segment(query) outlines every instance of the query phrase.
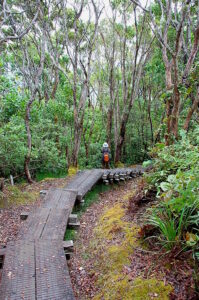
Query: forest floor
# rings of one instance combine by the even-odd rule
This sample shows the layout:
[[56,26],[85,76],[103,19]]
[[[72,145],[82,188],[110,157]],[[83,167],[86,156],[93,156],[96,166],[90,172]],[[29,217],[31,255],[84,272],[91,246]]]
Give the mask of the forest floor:
[[15,239],[18,233],[20,227],[23,221],[20,220],[20,214],[23,212],[28,212],[33,210],[35,206],[40,206],[43,198],[40,194],[40,190],[47,190],[51,188],[56,187],[60,188],[65,186],[69,178],[48,178],[38,182],[34,182],[34,183],[30,185],[26,184],[17,184],[13,186],[7,185],[5,188],[4,194],[0,193],[0,248],[5,247],[8,242]]
[[[136,193],[138,184],[140,180],[139,178],[118,186],[115,185],[109,190],[100,194],[97,202],[91,205],[81,216],[80,220],[81,224],[79,232],[76,236],[74,254],[69,262],[69,266],[72,283],[76,298],[80,300],[91,299],[127,300],[130,299],[157,299],[161,300],[168,299],[186,300],[190,299],[198,299],[194,292],[194,272],[191,258],[189,253],[181,253],[176,256],[177,252],[168,254],[157,245],[152,245],[145,242],[140,238],[139,232],[142,225],[145,213],[147,208],[151,203],[141,206],[133,213],[129,208],[129,202]],[[40,206],[43,198],[39,195],[39,191],[48,189],[52,187],[63,187],[70,178],[63,178],[59,179],[46,179],[31,185],[23,185],[11,187],[6,187],[4,199],[0,198],[0,247],[6,246],[7,242],[15,239],[21,225],[20,214],[23,211],[29,211],[33,210],[35,206]]]
[[80,300],[91,299],[127,300],[134,299],[136,300],[157,299],[161,300],[166,299],[189,300],[198,299],[194,289],[194,273],[193,262],[189,253],[180,253],[177,249],[172,253],[168,253],[158,245],[152,245],[145,242],[140,238],[140,228],[143,224],[143,220],[147,209],[152,203],[145,204],[141,206],[133,213],[130,208],[129,202],[137,192],[137,188],[138,184],[141,179],[136,179],[121,186],[114,186],[114,188],[101,194],[98,201],[88,208],[86,212],[82,215],[80,221],[81,225],[75,243],[75,251],[70,263],[70,272],[74,291],[76,298]]

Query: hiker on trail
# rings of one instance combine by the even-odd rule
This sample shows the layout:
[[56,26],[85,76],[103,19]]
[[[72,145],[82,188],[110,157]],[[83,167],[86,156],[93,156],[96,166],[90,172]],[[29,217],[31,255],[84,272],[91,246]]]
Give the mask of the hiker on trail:
[[102,154],[102,167],[108,169],[110,168],[110,166],[111,152],[108,145],[109,144],[105,142],[103,145],[102,152],[101,150]]

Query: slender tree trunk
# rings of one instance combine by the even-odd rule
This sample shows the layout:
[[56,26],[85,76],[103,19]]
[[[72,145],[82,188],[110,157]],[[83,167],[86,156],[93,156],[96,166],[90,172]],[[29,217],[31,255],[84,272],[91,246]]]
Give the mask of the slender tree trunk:
[[[169,97],[166,102],[166,118],[167,130],[165,134],[165,144],[168,145],[170,144],[171,136],[171,121],[172,103],[172,97]],[[168,62],[168,58],[167,58],[165,53],[165,49],[163,49],[163,59],[165,64],[166,74],[166,88],[167,92],[170,92],[172,90],[173,86],[172,82],[171,69],[171,63]]]
[[4,178],[0,178],[0,191],[3,192],[4,192]]
[[52,91],[51,96],[52,99],[54,99],[56,94],[57,89],[59,82],[59,75],[58,70],[56,67],[55,74],[55,78]]
[[119,119],[118,121],[119,111],[119,105],[118,94],[115,99],[114,108],[114,146],[115,144],[114,153],[114,160],[115,162],[116,154],[116,150],[118,142],[118,127]]
[[32,143],[32,138],[31,133],[29,119],[30,121],[30,109],[32,104],[34,100],[34,98],[31,98],[27,105],[26,110],[25,120],[25,124],[27,136],[27,145],[28,149],[27,153],[25,157],[24,164],[24,170],[27,180],[30,184],[33,183],[30,172],[29,167],[31,157]]
[[161,117],[160,124],[156,134],[154,138],[155,143],[160,142],[161,138],[161,127],[162,127],[165,116],[165,111],[163,111],[163,113]]
[[178,68],[176,59],[177,58],[173,59],[174,63],[174,84],[173,101],[173,108],[171,114],[171,131],[176,139],[178,139],[178,121],[179,117],[180,101],[180,94],[178,88]]
[[115,159],[115,163],[117,163],[121,161],[122,154],[122,150],[125,138],[126,130],[126,126],[128,119],[129,114],[127,113],[125,113],[120,127],[120,132],[117,145],[116,150]]
[[196,110],[199,104],[199,89],[198,87],[198,91],[196,96],[194,100],[193,101],[192,105],[188,112],[184,125],[184,128],[187,132],[189,127],[190,121],[191,119],[193,114]]
[[149,89],[149,93],[148,106],[148,117],[150,125],[151,135],[151,139],[152,145],[154,141],[153,130],[153,125],[151,115],[151,89]]
[[111,139],[112,125],[113,113],[112,106],[111,104],[108,111],[107,122],[107,141],[109,146],[111,147]]
[[75,122],[74,135],[74,144],[73,151],[71,159],[71,163],[73,167],[77,168],[78,166],[78,155],[80,147],[81,137],[81,130],[80,132],[81,128],[78,126],[80,126],[78,121]]

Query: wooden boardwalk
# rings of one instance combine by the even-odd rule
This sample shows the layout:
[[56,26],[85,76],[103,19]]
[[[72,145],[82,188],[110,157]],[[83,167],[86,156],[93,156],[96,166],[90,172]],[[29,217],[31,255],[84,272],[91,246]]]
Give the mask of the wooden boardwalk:
[[45,198],[42,205],[30,214],[20,230],[17,241],[8,243],[3,266],[3,271],[0,289],[0,300],[71,300],[75,299],[73,293],[68,269],[63,246],[63,241],[68,221],[76,200],[81,201],[85,195],[101,178],[105,183],[110,182],[128,179],[142,173],[143,169],[135,168],[134,169],[92,170],[79,172],[69,184],[63,189],[50,189]]

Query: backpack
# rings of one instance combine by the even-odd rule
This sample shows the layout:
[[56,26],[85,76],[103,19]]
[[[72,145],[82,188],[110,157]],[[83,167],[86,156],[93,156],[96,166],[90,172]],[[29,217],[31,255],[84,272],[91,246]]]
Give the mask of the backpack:
[[104,155],[103,159],[104,157],[104,162],[109,162],[109,154],[110,153],[106,152],[105,151]]

